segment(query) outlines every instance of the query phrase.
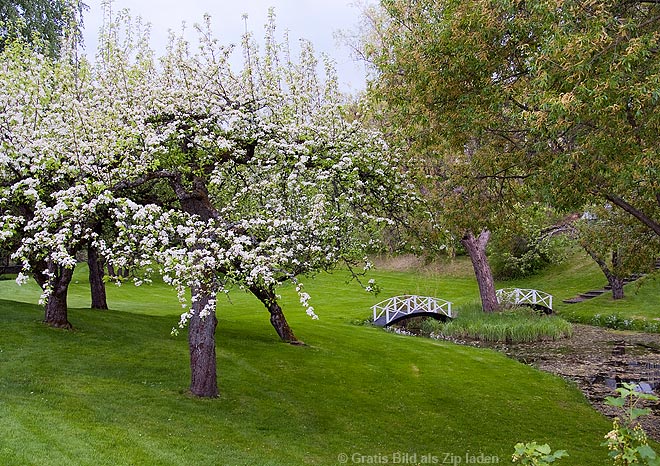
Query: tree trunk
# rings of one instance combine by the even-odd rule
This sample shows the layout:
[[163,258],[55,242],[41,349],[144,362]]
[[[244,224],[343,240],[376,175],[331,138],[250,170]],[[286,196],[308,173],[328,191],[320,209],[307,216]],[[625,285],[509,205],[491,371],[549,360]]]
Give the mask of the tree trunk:
[[206,306],[214,297],[199,289],[193,289],[192,315],[189,322],[189,343],[191,378],[190,392],[194,395],[200,397],[214,398],[218,396],[218,391],[216,367],[215,336],[215,331],[217,324],[215,310],[204,316],[200,315]]
[[[192,312],[189,323],[189,344],[191,375],[190,391],[194,396],[212,398],[218,396],[216,351],[215,353],[215,331],[217,324],[215,308],[205,316],[200,315],[209,302],[215,299],[215,295],[203,287],[193,287],[191,291],[192,297]],[[205,221],[215,217],[217,212],[209,200],[205,179],[195,176],[191,188],[184,187],[180,180],[175,178],[170,179],[170,183],[180,202],[182,210],[187,213],[197,215]]]
[[254,285],[250,287],[250,291],[262,302],[270,314],[270,321],[282,341],[293,344],[303,344],[295,336],[287,321],[279,304],[273,287],[262,287]]
[[594,252],[584,245],[582,246],[586,251],[598,265],[605,276],[612,291],[612,296],[614,300],[623,299],[624,297],[624,278],[616,275],[613,271],[619,263],[619,256],[615,250],[612,254],[612,261],[613,265],[612,270],[605,261]]
[[484,312],[493,312],[499,310],[500,307],[496,295],[492,271],[488,262],[486,254],[486,247],[490,238],[490,231],[484,229],[477,238],[470,230],[462,238],[461,243],[465,248],[471,260],[478,285],[482,304],[482,308]]
[[[52,289],[45,306],[45,313],[44,322],[52,327],[58,328],[73,329],[72,325],[68,322],[68,311],[67,300],[68,288],[73,276],[73,269],[57,266],[51,268],[51,272],[55,273],[49,284]],[[39,282],[42,287],[46,286],[46,281]]]
[[612,281],[608,279],[608,282],[612,289],[612,297],[614,300],[623,299],[624,297],[624,280],[618,277],[613,277]]
[[[624,297],[624,283],[625,277],[621,277],[617,275],[613,272],[611,277],[612,278],[608,277],[608,282],[612,289],[612,295],[614,300],[623,299]],[[618,270],[621,265],[621,259],[619,255],[617,250],[612,251],[612,271]]]
[[99,257],[97,250],[92,246],[88,246],[88,253],[89,279],[91,295],[91,308],[94,309],[107,310],[108,308],[106,295],[105,282],[104,283],[105,265],[103,259]]

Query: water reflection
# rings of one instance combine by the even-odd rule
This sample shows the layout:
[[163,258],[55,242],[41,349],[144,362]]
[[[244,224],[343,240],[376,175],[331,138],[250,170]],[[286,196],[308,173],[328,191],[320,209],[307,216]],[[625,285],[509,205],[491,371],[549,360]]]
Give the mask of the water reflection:
[[[602,384],[613,390],[622,386],[623,383],[635,384],[636,389],[640,392],[650,394],[660,394],[660,363],[647,361],[615,359],[611,361],[611,370],[607,372],[601,372],[595,375],[591,383],[594,384]],[[624,341],[615,341],[612,350],[612,357],[619,358],[626,356],[642,357],[646,354],[659,354],[658,348],[649,345],[637,344],[633,345],[629,344]]]

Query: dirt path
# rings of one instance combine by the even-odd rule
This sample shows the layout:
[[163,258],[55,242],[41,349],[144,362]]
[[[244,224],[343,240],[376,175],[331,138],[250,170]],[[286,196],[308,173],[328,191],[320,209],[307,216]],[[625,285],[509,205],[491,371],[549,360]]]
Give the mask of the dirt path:
[[[660,335],[644,333],[617,331],[596,327],[575,324],[573,337],[563,340],[511,345],[477,345],[493,347],[520,361],[576,382],[595,408],[609,416],[615,413],[614,409],[602,403],[607,395],[616,395],[615,389],[618,381],[638,383],[644,390],[653,390],[656,395],[660,393]],[[642,419],[642,423],[649,436],[660,441],[660,403],[652,404],[653,414]]]

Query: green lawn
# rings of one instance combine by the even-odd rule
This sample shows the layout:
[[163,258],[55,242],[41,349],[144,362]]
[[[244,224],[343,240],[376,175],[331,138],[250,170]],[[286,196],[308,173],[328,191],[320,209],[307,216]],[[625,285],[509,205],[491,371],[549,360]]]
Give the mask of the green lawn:
[[355,323],[369,317],[371,304],[394,294],[413,293],[432,294],[461,304],[475,300],[477,290],[471,278],[384,271],[376,273],[384,293],[376,298],[347,283],[343,272],[304,281],[320,320],[313,321],[304,314],[291,287],[281,289],[283,305],[295,332],[308,346],[296,347],[279,342],[260,303],[241,292],[231,293],[232,302],[220,301],[217,341],[220,399],[198,400],[186,395],[189,373],[185,332],[176,338],[169,335],[181,309],[171,290],[159,283],[137,289],[130,285],[109,289],[110,311],[91,311],[83,269],[72,286],[70,319],[76,330],[71,332],[51,329],[41,324],[42,310],[34,304],[39,293],[33,285],[18,289],[12,281],[0,281],[0,393],[0,465],[97,465],[334,465],[346,453],[349,465],[406,458],[408,465],[447,458],[483,454],[508,464],[515,442],[533,440],[569,451],[570,456],[559,465],[606,465],[607,452],[600,444],[611,423],[592,409],[571,384],[506,358],[499,353],[420,338],[400,336]]

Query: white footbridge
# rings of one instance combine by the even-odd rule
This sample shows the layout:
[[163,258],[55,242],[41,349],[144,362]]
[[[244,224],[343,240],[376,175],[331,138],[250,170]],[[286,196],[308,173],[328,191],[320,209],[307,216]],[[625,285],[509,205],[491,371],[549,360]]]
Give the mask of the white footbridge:
[[446,320],[454,317],[452,310],[452,303],[448,301],[438,298],[413,295],[405,295],[393,297],[372,306],[374,325],[385,327],[410,317],[425,316],[431,317],[441,320]]
[[532,289],[511,288],[497,289],[496,294],[498,301],[501,305],[526,305],[538,310],[543,311],[547,313],[551,313],[553,309],[553,296],[543,291]]

